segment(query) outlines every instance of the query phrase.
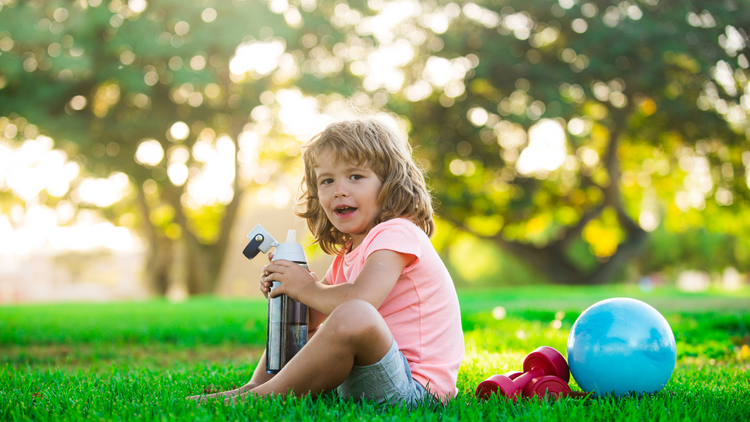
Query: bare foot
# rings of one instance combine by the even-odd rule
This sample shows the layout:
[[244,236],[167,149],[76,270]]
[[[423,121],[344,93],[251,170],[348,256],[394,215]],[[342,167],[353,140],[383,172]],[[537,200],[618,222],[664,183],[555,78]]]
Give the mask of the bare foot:
[[238,396],[243,403],[249,393],[245,393],[254,387],[254,385],[246,385],[237,389],[209,394],[196,395],[185,397],[186,400],[193,400],[197,402],[197,406],[206,402],[211,399],[218,398],[224,398],[224,404],[236,404]]
[[197,406],[204,403],[211,399],[224,397],[225,398],[230,398],[239,395],[242,389],[234,389],[236,390],[231,390],[217,393],[197,395],[185,397],[186,400],[193,400],[197,402]]
[[227,396],[224,401],[224,405],[234,405],[238,403],[244,403],[249,396],[254,393],[250,391],[250,387],[246,389],[240,389],[239,393],[232,396]]

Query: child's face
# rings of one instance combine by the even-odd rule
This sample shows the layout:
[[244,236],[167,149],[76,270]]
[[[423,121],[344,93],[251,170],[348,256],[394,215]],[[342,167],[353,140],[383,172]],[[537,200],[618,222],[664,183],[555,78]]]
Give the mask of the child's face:
[[319,200],[329,220],[338,230],[351,236],[353,241],[352,249],[358,247],[366,235],[370,225],[379,214],[377,199],[382,187],[382,183],[376,174],[367,166],[344,162],[333,164],[336,158],[331,154],[325,154],[318,159],[319,164],[315,169]]

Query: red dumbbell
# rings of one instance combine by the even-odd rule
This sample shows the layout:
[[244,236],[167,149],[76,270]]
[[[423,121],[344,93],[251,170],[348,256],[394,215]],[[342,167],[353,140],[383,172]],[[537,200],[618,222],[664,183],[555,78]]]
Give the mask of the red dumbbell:
[[476,391],[476,398],[481,399],[488,398],[489,396],[497,391],[500,385],[511,387],[513,385],[512,381],[522,375],[524,372],[516,371],[512,371],[501,375],[500,374],[494,375],[479,384]]
[[[562,355],[555,349],[547,346],[543,346],[536,349],[525,358],[523,366],[524,373],[513,372],[503,375],[495,375],[480,383],[477,388],[476,395],[480,400],[494,393],[500,394],[511,399],[515,402],[522,392],[529,397],[535,395],[543,397],[549,392],[555,394],[565,394],[561,384],[567,385],[570,375],[567,363]],[[553,379],[558,377],[560,383]],[[528,392],[524,391],[528,386]]]
[[522,393],[524,397],[530,398],[536,396],[542,399],[546,398],[548,394],[552,397],[559,398],[568,397],[571,392],[570,385],[560,377],[552,375],[548,375],[536,378],[535,378],[525,386]]

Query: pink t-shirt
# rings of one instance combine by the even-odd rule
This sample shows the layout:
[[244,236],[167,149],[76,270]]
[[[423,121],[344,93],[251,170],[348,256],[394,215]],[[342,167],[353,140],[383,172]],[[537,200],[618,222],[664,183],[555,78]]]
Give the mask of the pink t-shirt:
[[432,394],[443,400],[457,395],[457,376],[464,354],[464,344],[458,299],[453,282],[445,266],[425,233],[409,220],[400,218],[390,220],[377,225],[368,233],[360,246],[344,255],[335,258],[325,277],[329,285],[353,283],[371,253],[380,250],[390,250],[416,257],[415,262],[405,268],[392,290],[378,309],[388,326],[401,351],[408,360],[413,378],[429,389]]

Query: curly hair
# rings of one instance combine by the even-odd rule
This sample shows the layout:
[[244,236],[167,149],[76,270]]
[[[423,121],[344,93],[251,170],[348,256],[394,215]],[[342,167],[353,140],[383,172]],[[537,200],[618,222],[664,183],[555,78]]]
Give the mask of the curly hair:
[[315,169],[321,156],[327,155],[332,156],[336,163],[347,162],[369,167],[378,177],[383,184],[377,200],[379,214],[369,227],[368,231],[380,223],[395,218],[406,218],[422,229],[430,237],[435,229],[431,197],[426,185],[424,175],[412,158],[412,149],[408,142],[387,124],[372,117],[360,117],[352,119],[333,123],[317,134],[303,148],[304,175],[300,185],[297,206],[302,209],[295,214],[305,219],[311,233],[324,252],[330,255],[343,253],[343,246],[350,240],[350,236],[336,229],[328,219],[319,199]]

